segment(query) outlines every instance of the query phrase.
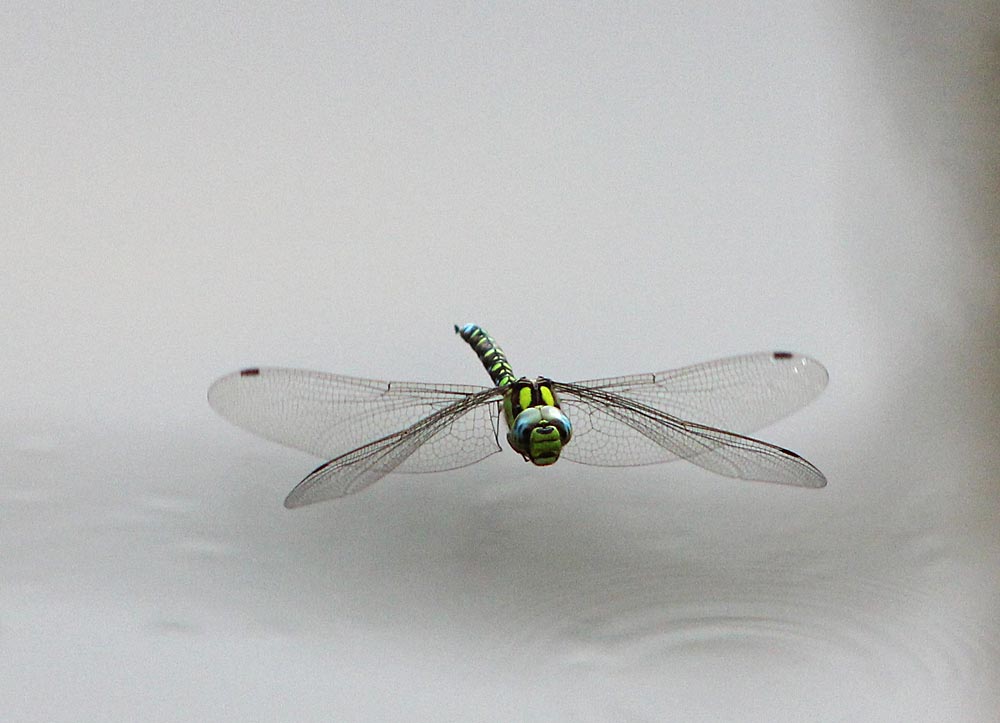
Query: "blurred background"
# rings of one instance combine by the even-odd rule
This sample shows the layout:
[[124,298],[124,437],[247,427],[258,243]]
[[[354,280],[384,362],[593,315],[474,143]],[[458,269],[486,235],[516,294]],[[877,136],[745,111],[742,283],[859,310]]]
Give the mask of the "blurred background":
[[[664,3],[523,6],[191,3],[11,3],[0,12],[0,317],[5,338],[0,379],[0,710],[12,721],[371,720],[858,720],[983,721],[1000,719],[1000,578],[998,177],[1000,18],[995,1],[953,5],[771,2],[746,7]],[[819,401],[756,436],[797,450],[827,474],[829,487],[815,491],[723,479],[684,463],[618,471],[563,464],[535,470],[508,452],[456,473],[390,477],[357,497],[287,512],[282,497],[321,461],[250,436],[214,415],[204,396],[214,378],[247,365],[283,365],[389,379],[485,384],[489,379],[451,325],[482,323],[507,351],[517,373],[567,380],[667,369],[735,353],[784,348],[819,358],[832,377]]]

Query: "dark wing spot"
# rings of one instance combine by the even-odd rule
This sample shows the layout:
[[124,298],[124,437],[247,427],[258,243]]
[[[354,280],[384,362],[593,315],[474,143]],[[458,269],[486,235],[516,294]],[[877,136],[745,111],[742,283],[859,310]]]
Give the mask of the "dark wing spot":
[[789,359],[793,358],[793,354],[789,352],[783,352],[779,351],[773,353],[773,359]]
[[261,373],[259,368],[247,368],[249,369],[244,369],[239,372],[241,377],[257,376]]

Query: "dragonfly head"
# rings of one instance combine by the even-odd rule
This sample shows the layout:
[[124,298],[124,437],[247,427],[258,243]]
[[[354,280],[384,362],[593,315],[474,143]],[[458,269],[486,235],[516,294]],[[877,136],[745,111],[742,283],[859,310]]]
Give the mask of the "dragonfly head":
[[540,466],[551,465],[557,461],[564,445],[568,443],[572,435],[572,426],[568,418],[557,406],[536,406],[523,410],[516,418],[507,436],[509,442],[514,449],[534,464]]

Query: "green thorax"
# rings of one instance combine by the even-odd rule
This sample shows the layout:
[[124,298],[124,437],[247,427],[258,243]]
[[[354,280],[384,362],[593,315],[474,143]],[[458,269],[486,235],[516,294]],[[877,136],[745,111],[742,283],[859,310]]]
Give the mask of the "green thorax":
[[475,351],[495,384],[503,391],[503,411],[508,430],[507,438],[512,448],[528,460],[539,466],[549,465],[557,461],[563,446],[569,442],[572,432],[571,422],[562,411],[551,381],[543,377],[532,380],[525,378],[516,379],[504,353],[488,333],[477,325],[468,324],[462,327],[455,326],[455,330]]

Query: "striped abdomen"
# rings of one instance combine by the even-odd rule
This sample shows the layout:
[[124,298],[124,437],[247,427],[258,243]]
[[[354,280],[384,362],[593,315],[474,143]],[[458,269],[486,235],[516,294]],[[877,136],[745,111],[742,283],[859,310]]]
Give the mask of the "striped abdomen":
[[505,354],[488,333],[476,324],[467,324],[461,327],[455,324],[455,331],[473,348],[495,385],[502,388],[506,387],[515,381],[515,376]]

